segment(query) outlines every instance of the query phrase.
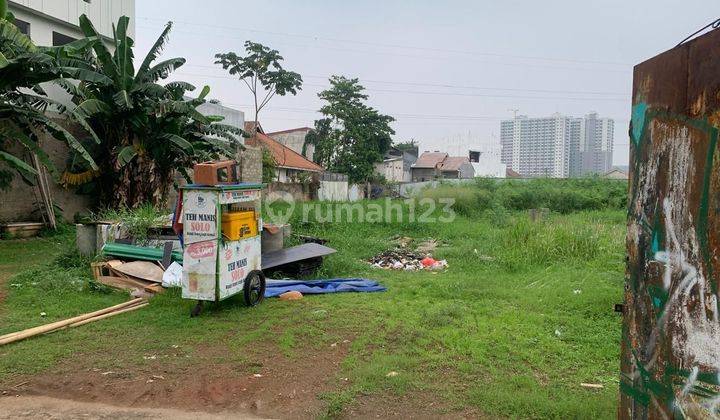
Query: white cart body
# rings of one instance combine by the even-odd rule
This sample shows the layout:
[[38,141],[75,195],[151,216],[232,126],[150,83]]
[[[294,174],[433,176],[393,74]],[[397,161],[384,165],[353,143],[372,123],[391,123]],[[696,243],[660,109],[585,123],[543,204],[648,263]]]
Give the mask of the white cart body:
[[[209,186],[188,185],[182,187],[183,195],[182,215],[184,244],[183,261],[182,298],[204,301],[219,301],[242,292],[245,280],[250,272],[261,269],[261,241],[262,221],[260,217],[260,209],[262,184],[244,184]],[[255,209],[258,235],[234,241],[223,238],[221,223],[223,212],[227,205],[242,204]]]

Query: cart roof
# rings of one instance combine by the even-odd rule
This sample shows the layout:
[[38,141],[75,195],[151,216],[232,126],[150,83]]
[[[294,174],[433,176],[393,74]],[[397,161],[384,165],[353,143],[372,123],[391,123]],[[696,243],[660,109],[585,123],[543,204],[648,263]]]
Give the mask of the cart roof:
[[257,183],[239,183],[235,184],[223,184],[211,186],[212,185],[190,184],[184,185],[179,188],[185,190],[204,190],[225,191],[248,190],[256,190],[265,188],[267,184]]

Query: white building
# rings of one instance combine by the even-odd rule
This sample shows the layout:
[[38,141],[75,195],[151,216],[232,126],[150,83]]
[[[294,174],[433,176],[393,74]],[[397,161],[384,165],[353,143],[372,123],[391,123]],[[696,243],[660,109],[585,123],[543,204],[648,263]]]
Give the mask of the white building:
[[496,178],[506,178],[507,165],[502,162],[501,148],[497,147],[489,147],[481,148],[471,148],[469,151],[469,160],[475,171],[475,177]]
[[592,113],[582,118],[575,118],[558,114],[545,118],[529,118],[525,116],[518,116],[511,120],[501,121],[502,162],[511,169],[525,177],[546,177],[563,178],[581,176],[588,174],[603,174],[611,170],[614,132],[614,124],[612,119],[598,117],[597,113]]
[[592,174],[605,174],[612,170],[614,129],[614,120],[607,118],[598,118],[598,113],[589,113],[581,122],[579,151],[582,162],[579,175]]
[[121,16],[127,16],[131,19],[128,31],[129,37],[134,37],[135,31],[135,0],[9,0],[9,10],[15,17],[18,28],[30,37],[37,46],[59,46],[83,37],[79,27],[79,17],[85,13],[93,23],[98,32],[109,40],[113,37],[113,26]]

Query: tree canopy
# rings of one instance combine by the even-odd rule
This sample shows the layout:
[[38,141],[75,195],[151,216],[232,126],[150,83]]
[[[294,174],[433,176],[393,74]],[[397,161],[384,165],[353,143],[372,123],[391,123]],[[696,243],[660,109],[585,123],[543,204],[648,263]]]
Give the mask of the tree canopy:
[[[196,89],[192,84],[178,81],[162,84],[158,83],[185,62],[185,58],[171,58],[156,62],[168,40],[172,26],[169,22],[137,69],[134,65],[133,40],[128,35],[129,18],[122,16],[114,27],[113,52],[101,42],[93,44],[92,53],[87,60],[90,67],[106,79],[107,83],[83,82],[76,84],[62,78],[56,82],[69,93],[89,123],[88,129],[97,133],[101,141],[92,151],[99,167],[94,176],[98,185],[102,205],[114,207],[136,207],[146,203],[160,204],[165,200],[176,170],[182,171],[197,162],[215,157],[221,154],[234,155],[243,132],[240,128],[221,124],[222,117],[210,117],[204,115],[196,108],[204,103],[209,91],[207,85],[195,99],[186,99],[185,93]],[[80,29],[89,38],[100,38],[97,31],[86,15],[80,17]],[[88,176],[65,177],[86,182]],[[75,168],[85,174],[91,168]]]
[[216,54],[217,61],[215,63],[220,65],[232,75],[236,76],[244,82],[253,95],[254,99],[255,121],[259,122],[258,113],[267,105],[274,95],[284,96],[288,94],[296,95],[302,86],[302,77],[298,73],[284,69],[281,63],[283,58],[278,51],[251,41],[246,41],[244,45],[246,54],[242,56],[234,52]]
[[347,174],[351,183],[364,182],[373,177],[374,164],[383,160],[385,154],[391,146],[394,132],[390,125],[395,118],[380,113],[366,104],[368,97],[364,92],[364,88],[357,79],[350,79],[343,76],[331,76],[330,81],[331,87],[317,95],[327,103],[319,110],[325,117],[315,121],[314,129],[307,135],[307,141],[315,146],[315,161],[330,171]]

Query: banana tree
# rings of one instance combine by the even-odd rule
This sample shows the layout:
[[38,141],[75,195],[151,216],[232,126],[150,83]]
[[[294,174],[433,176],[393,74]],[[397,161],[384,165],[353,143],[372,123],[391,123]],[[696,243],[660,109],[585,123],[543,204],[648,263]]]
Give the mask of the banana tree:
[[[57,170],[49,157],[40,146],[40,139],[46,137],[66,142],[88,167],[97,169],[97,165],[79,140],[48,114],[48,110],[67,115],[78,124],[89,128],[82,112],[74,107],[70,109],[48,97],[42,87],[45,83],[66,77],[90,81],[99,85],[110,83],[109,79],[85,66],[76,66],[89,47],[98,42],[98,38],[88,38],[60,47],[38,47],[12,23],[12,15],[5,16],[0,9],[0,161],[5,165],[0,167],[0,188],[8,188],[15,172],[31,183],[37,173],[36,168],[27,163],[25,156],[28,152],[36,155],[52,175],[57,175]],[[89,130],[90,135],[97,140],[95,133]]]
[[[172,26],[169,22],[136,71],[134,65],[133,42],[128,33],[129,19],[123,16],[114,27],[113,52],[101,42],[92,44],[93,53],[89,60],[93,69],[109,79],[111,83],[82,82],[76,85],[63,79],[57,82],[73,96],[78,109],[101,141],[93,156],[99,167],[95,181],[99,188],[101,204],[113,207],[136,207],[145,203],[162,205],[173,182],[175,173],[191,166],[195,162],[223,154],[233,155],[241,143],[242,129],[220,123],[221,118],[204,116],[196,108],[204,103],[210,88],[204,87],[197,99],[185,99],[185,93],[196,89],[186,82],[158,83],[186,61],[182,58],[172,58],[155,63],[168,40]],[[99,34],[89,19],[84,14],[80,19],[80,27],[88,39],[99,38]]]

